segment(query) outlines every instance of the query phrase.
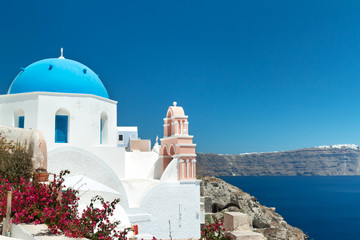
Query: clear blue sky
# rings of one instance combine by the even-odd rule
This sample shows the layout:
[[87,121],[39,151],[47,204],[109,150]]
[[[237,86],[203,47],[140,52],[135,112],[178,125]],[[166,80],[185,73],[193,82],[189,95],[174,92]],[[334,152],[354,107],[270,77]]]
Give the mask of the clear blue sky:
[[4,95],[21,67],[25,67],[37,60],[60,55],[60,47],[64,47],[64,57],[82,62],[99,74],[112,99],[118,101],[118,125],[138,125],[140,137],[155,139],[156,135],[162,136],[162,124],[167,108],[174,100],[185,109],[185,113],[189,115],[190,133],[194,135],[198,152],[233,153],[286,150],[329,144],[349,143],[360,144],[360,1],[239,1],[167,1],[80,1],[24,1],[2,1],[0,8],[0,93]]

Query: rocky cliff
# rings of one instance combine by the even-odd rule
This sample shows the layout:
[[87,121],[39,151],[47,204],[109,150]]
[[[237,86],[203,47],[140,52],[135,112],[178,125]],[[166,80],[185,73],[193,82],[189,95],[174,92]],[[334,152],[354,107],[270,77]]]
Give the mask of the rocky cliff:
[[258,153],[251,153],[232,155],[228,155],[201,153],[197,153],[197,174],[205,176],[234,176],[269,175],[360,175],[360,150],[359,146],[347,144],[349,145],[343,145],[323,146],[297,150],[280,152]]
[[201,188],[201,196],[205,196],[205,208],[206,212],[213,212],[213,210],[220,210],[219,208],[226,205],[236,205],[239,207],[231,207],[226,209],[226,211],[238,211],[247,214],[251,217],[252,221],[251,221],[254,231],[262,233],[268,240],[301,240],[308,239],[307,235],[303,233],[300,229],[290,226],[280,215],[276,213],[275,208],[269,208],[261,205],[256,199],[256,198],[244,192],[235,186],[231,185],[220,179],[212,177],[202,177]]

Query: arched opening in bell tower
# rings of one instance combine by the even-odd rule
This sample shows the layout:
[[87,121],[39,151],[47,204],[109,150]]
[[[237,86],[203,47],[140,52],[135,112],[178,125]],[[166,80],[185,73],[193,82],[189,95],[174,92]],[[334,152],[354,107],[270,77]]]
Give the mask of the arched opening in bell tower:
[[[162,160],[163,164],[163,171],[165,170],[168,165],[172,160],[173,158],[169,153],[169,151],[167,145],[164,145],[162,151],[163,155],[162,156],[163,162]],[[171,152],[171,148],[170,146],[170,150]]]

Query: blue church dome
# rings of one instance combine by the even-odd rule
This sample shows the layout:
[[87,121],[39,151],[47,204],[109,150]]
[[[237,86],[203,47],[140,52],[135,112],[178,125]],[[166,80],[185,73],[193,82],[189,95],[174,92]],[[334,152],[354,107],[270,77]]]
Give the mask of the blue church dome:
[[59,58],[51,58],[38,61],[31,64],[20,72],[13,81],[8,91],[8,94],[31,92],[51,92],[70,93],[91,94],[106,98],[109,98],[107,91],[100,79],[90,68],[76,61],[61,57]]

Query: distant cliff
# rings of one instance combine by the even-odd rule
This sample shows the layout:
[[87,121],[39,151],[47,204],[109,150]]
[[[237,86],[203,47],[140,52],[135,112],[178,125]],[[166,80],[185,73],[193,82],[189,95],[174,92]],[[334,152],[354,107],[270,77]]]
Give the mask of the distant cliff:
[[360,147],[352,144],[324,146],[289,151],[261,153],[250,153],[233,155],[229,155],[202,153],[197,153],[197,174],[204,176],[248,176],[271,175],[360,175]]

